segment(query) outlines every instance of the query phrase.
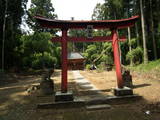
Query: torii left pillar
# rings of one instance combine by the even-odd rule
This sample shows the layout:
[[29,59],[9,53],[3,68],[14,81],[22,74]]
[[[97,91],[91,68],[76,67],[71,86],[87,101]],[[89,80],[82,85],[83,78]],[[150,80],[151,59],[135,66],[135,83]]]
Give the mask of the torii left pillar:
[[68,91],[68,87],[67,76],[67,68],[68,70],[67,65],[68,67],[67,60],[67,33],[68,29],[62,29],[62,36],[61,45],[62,49],[61,54],[61,63],[62,71],[61,75],[62,73],[61,82],[61,90],[60,92],[56,92],[55,97],[55,101],[73,101],[73,96],[72,91]]

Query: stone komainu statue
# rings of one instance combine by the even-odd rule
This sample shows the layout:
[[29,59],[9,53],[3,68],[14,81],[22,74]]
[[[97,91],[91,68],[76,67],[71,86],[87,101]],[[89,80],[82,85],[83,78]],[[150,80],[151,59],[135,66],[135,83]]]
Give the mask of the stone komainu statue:
[[131,87],[133,87],[132,80],[132,76],[130,75],[130,71],[128,70],[124,70],[122,75],[124,82],[124,86]]
[[54,71],[54,69],[47,69],[46,71],[45,69],[44,75],[43,73],[42,79],[40,83],[40,93],[44,95],[47,95],[55,93],[54,92],[54,82],[51,78],[52,75]]

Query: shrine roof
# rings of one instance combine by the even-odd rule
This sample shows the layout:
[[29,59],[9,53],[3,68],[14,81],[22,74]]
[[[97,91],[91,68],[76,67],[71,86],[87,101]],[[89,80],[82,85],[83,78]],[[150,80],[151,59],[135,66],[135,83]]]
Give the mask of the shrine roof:
[[119,29],[133,26],[137,20],[138,20],[139,16],[134,16],[130,18],[117,20],[61,20],[49,19],[44,17],[38,16],[33,17],[36,19],[39,24],[43,27],[52,28],[69,29],[82,29],[87,28],[88,25],[92,25],[93,27],[93,29],[103,29],[107,28],[114,29]]
[[70,59],[84,59],[84,58],[80,53],[76,52],[72,52],[68,53],[68,54],[67,58]]

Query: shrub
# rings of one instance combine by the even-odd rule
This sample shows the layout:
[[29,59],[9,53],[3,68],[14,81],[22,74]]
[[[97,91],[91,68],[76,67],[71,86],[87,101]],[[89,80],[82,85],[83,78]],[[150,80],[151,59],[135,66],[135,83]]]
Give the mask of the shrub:
[[134,64],[138,64],[142,61],[143,51],[141,47],[137,47],[137,48],[131,50],[133,51],[129,51],[126,56],[126,59],[129,60],[131,59],[132,60]]
[[87,64],[86,67],[87,70],[90,70],[91,66],[90,64]]
[[45,67],[49,68],[54,66],[55,63],[57,63],[57,59],[54,57],[50,55],[52,54],[45,52],[44,51],[44,56],[42,53],[36,54],[34,54],[34,60],[32,62],[32,68],[36,69],[40,69],[44,67]]
[[98,66],[98,70],[103,70],[101,71],[105,70],[105,62],[101,62]]

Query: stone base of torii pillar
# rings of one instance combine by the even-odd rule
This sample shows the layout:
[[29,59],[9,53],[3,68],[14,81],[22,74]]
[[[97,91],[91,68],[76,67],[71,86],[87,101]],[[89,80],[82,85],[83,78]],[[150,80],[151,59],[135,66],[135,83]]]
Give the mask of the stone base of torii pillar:
[[68,91],[63,93],[64,92],[58,91],[60,92],[56,92],[55,95],[55,102],[59,102],[72,101],[74,100],[73,96],[73,92],[72,91]]
[[133,90],[131,88],[127,87],[122,87],[124,88],[115,88],[114,91],[114,95],[117,96],[122,96],[133,95]]

